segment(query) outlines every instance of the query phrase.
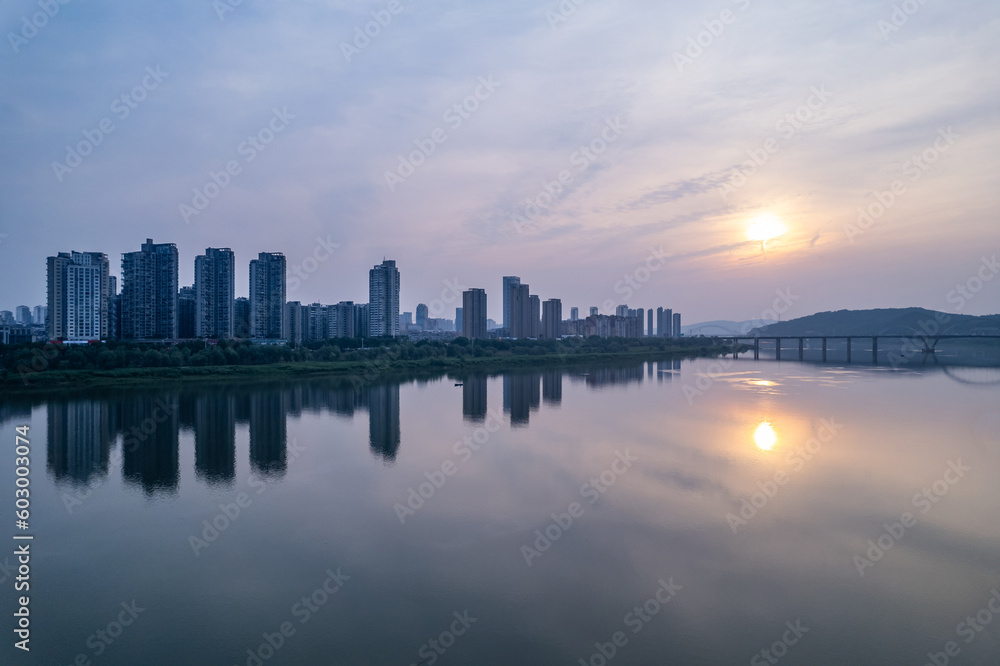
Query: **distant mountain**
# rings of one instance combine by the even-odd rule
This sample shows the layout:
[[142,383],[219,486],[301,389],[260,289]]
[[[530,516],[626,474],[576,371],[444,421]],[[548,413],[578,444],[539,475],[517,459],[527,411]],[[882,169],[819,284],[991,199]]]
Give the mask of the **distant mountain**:
[[913,307],[908,308],[857,310],[844,310],[824,312],[756,328],[749,334],[767,336],[843,335],[912,335],[920,333],[961,334],[987,334],[1000,335],[1000,315],[975,316],[952,314]]
[[712,336],[746,335],[752,329],[777,322],[769,319],[756,319],[758,320],[737,321],[721,320],[709,321],[681,327],[684,336],[695,336],[699,335]]

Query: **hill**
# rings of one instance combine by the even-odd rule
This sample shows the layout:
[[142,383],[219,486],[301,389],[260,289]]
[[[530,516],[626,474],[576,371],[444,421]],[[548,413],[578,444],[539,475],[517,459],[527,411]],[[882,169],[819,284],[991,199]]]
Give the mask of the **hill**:
[[776,336],[829,335],[911,335],[920,333],[1000,335],[1000,315],[975,316],[952,314],[913,307],[904,308],[857,310],[843,310],[820,313],[756,328],[749,335]]

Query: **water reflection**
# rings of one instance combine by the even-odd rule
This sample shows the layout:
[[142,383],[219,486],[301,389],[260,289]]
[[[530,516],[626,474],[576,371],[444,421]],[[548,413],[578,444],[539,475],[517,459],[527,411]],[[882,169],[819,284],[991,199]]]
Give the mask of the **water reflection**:
[[770,422],[764,421],[759,424],[754,432],[753,437],[755,445],[763,451],[770,451],[774,447],[778,440],[778,438],[773,427]]
[[[362,385],[342,378],[274,385],[184,388],[171,391],[113,391],[81,398],[58,398],[47,402],[47,470],[57,482],[86,486],[106,477],[112,463],[120,460],[123,478],[149,495],[175,492],[179,482],[179,436],[182,431],[193,433],[195,478],[208,485],[232,485],[237,477],[237,428],[249,428],[249,461],[253,474],[281,479],[287,472],[287,418],[304,412],[329,413],[352,420],[358,411],[367,411],[369,422],[369,445],[372,455],[388,463],[396,460],[401,444],[400,381]],[[655,375],[657,383],[670,382],[681,375],[681,360],[567,370],[558,368],[535,371],[507,372],[502,375],[502,403],[512,428],[526,427],[533,412],[562,404],[564,378],[592,389],[639,384]],[[461,388],[461,413],[467,423],[484,423],[488,408],[489,374],[471,374],[453,378]],[[773,361],[761,360],[715,377],[719,381],[763,395],[781,395],[782,382],[754,369],[768,367]],[[930,367],[899,369],[908,372],[940,371],[967,384],[992,386],[997,380],[997,367]],[[768,452],[779,442],[774,425],[758,416],[752,437],[756,448]],[[11,400],[0,405],[0,421],[29,419],[33,400]],[[847,366],[813,381],[846,387],[858,380]],[[419,378],[420,385],[441,379]],[[121,447],[117,458],[111,454],[117,445]]]

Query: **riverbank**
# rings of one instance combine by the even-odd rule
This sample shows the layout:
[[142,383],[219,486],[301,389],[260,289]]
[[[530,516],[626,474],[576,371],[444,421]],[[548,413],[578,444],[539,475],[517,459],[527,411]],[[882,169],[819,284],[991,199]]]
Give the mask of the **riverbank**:
[[359,361],[309,361],[252,365],[235,365],[129,368],[109,370],[51,370],[23,375],[11,374],[0,383],[0,393],[21,393],[41,391],[82,391],[101,388],[124,387],[153,387],[168,383],[280,380],[322,377],[356,377],[361,383],[413,372],[446,373],[462,372],[479,373],[492,373],[515,369],[585,365],[595,363],[660,361],[701,357],[714,357],[732,351],[732,346],[717,344],[702,347],[646,348],[609,352],[552,353],[542,354],[499,354],[492,356],[433,357],[418,359],[400,359],[387,352],[382,357]]

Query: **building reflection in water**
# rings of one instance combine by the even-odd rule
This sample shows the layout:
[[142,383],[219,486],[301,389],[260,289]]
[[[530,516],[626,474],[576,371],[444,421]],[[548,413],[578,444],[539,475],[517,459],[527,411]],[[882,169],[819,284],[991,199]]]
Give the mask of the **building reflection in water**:
[[47,408],[48,439],[47,444],[47,468],[56,480],[78,484],[87,484],[106,475],[108,471],[111,445],[118,433],[112,431],[116,406],[100,400],[50,402]]
[[470,376],[463,379],[463,418],[468,421],[476,423],[484,423],[487,412],[487,392],[488,378],[484,375]]
[[503,406],[504,412],[510,415],[511,426],[528,426],[530,411],[538,411],[540,404],[540,373],[508,373],[503,376]]
[[251,468],[257,473],[268,476],[283,476],[287,467],[286,455],[287,445],[285,398],[284,392],[275,390],[253,392],[249,398],[249,436]]
[[179,400],[177,396],[154,396],[142,393],[121,402],[122,456],[122,473],[127,483],[140,486],[148,496],[158,492],[175,492],[179,481]]
[[369,429],[370,449],[376,455],[390,462],[395,460],[401,441],[401,432],[399,410],[399,383],[368,386],[365,392],[367,405],[369,413]]
[[194,401],[195,470],[198,477],[211,484],[231,484],[235,479],[236,450],[235,446],[236,432],[236,398],[231,394],[208,393],[199,395]]
[[[236,477],[236,427],[248,426],[250,467],[254,474],[282,477],[287,471],[287,419],[308,412],[351,418],[360,410],[367,410],[369,419],[369,447],[373,455],[388,462],[395,460],[401,445],[400,383],[363,384],[346,379],[328,379],[273,386],[212,387],[170,392],[134,391],[94,399],[56,400],[46,403],[48,427],[47,468],[57,481],[90,485],[106,477],[120,454],[122,475],[127,483],[141,487],[146,494],[175,491],[179,482],[179,436],[181,429],[193,432],[195,478],[205,484],[233,484]],[[533,411],[562,404],[564,372],[561,368],[536,372],[503,373],[503,408],[513,428],[527,426]],[[589,389],[641,381],[652,364],[568,372],[570,382],[584,382]],[[488,374],[463,377],[462,414],[466,421],[481,423],[488,417]],[[661,382],[679,368],[680,362],[656,362],[655,371]],[[7,405],[5,418],[30,418],[30,405],[15,411]]]
[[560,369],[553,369],[542,372],[542,398],[545,404],[553,406],[557,406],[561,403],[562,397],[562,383],[563,371]]

